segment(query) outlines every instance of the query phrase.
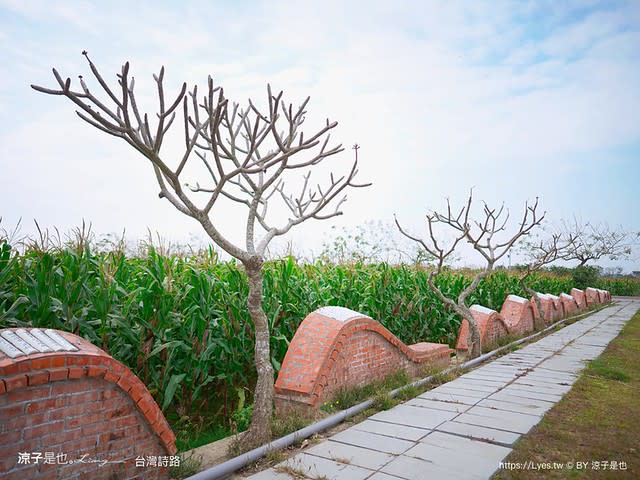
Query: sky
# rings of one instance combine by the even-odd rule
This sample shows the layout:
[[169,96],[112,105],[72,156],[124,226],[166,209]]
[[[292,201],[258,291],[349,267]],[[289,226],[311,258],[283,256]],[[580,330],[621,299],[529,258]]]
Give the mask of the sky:
[[[353,163],[352,144],[360,144],[358,181],[372,183],[372,187],[350,190],[341,216],[324,221],[308,220],[272,245],[272,254],[287,251],[313,257],[336,232],[352,230],[368,221],[390,225],[395,216],[413,235],[426,236],[425,215],[430,211],[463,205],[472,188],[475,200],[510,209],[512,223],[537,197],[550,227],[571,218],[639,232],[640,138],[640,1],[620,1],[347,1],[138,1],[134,7],[124,1],[0,0],[0,214],[5,230],[19,223],[25,234],[35,233],[34,218],[42,228],[69,230],[87,221],[97,234],[125,234],[129,239],[144,238],[149,230],[177,242],[206,242],[201,226],[160,198],[150,162],[120,139],[106,135],[80,120],[68,98],[36,93],[29,84],[56,87],[51,67],[74,81],[82,74],[92,91],[100,91],[81,52],[86,50],[108,83],[115,87],[121,65],[129,60],[141,108],[155,116],[157,100],[153,75],[164,65],[167,97],[175,96],[183,80],[203,92],[210,74],[232,102],[265,104],[267,82],[295,107],[310,95],[304,132],[319,128],[327,118],[339,124],[332,132],[331,145],[342,143],[346,150],[313,172],[312,182],[326,183],[329,171],[344,175]],[[233,242],[244,243],[243,210],[222,204],[214,210],[214,222]],[[182,135],[181,118],[172,131],[176,139],[161,153],[172,166],[178,163]],[[631,260],[600,263],[640,271],[638,253]],[[196,167],[185,172],[184,183],[208,181]],[[460,265],[479,265],[482,259],[462,250]],[[284,210],[276,205],[274,223],[287,219]],[[294,191],[300,184],[300,175],[287,180]]]

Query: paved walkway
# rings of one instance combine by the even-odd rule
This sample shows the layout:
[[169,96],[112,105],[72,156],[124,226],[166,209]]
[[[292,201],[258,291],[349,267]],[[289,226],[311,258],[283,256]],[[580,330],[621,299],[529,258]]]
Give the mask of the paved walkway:
[[618,300],[617,303],[519,350],[502,357],[389,410],[381,412],[272,468],[251,476],[251,480],[288,480],[297,478],[286,473],[287,469],[301,472],[310,478],[345,480],[422,480],[426,478],[488,479],[497,471],[500,463],[510,452],[515,441],[539,422],[544,414],[570,390],[585,362],[598,356],[640,307],[640,300]]

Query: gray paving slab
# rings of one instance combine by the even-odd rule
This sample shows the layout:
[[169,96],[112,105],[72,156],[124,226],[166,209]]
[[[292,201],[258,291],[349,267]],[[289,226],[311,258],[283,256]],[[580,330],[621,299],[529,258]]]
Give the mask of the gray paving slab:
[[544,415],[554,404],[548,402],[544,405],[533,403],[531,401],[519,403],[501,401],[495,399],[490,398],[482,400],[478,404],[478,406],[499,410],[536,415]]
[[571,385],[550,384],[545,382],[541,382],[525,378],[519,379],[512,383],[511,386],[516,387],[525,387],[533,389],[541,393],[547,393],[555,395],[562,395],[571,389]]
[[448,402],[444,402],[431,399],[426,399],[417,397],[407,402],[406,401],[406,405],[415,406],[424,408],[428,408],[458,413],[462,413],[468,410],[472,406],[459,403]]
[[[356,429],[352,427],[333,436],[331,440],[355,446],[362,446],[385,453],[394,454],[399,454],[405,451],[413,445],[414,441],[391,437]],[[425,434],[431,433],[429,429]],[[423,434],[420,438],[424,437]]]
[[400,425],[368,419],[357,424],[349,429],[347,430],[355,430],[378,434],[403,440],[407,440],[416,441],[432,431],[414,427],[410,427],[405,425]]
[[541,400],[544,400],[552,402],[557,402],[562,399],[562,395],[558,394],[545,393],[537,391],[526,386],[514,387],[516,386],[508,386],[501,391],[510,395]]
[[498,427],[504,430],[522,434],[526,433],[541,420],[541,415],[524,414],[515,412],[491,409],[483,407],[474,407],[466,413],[461,414],[455,419],[457,422],[464,423],[492,428]]
[[374,473],[368,480],[398,480],[402,478],[394,475],[390,475],[379,471],[379,472]]
[[512,446],[519,437],[520,439],[520,434],[499,429],[479,426],[454,421],[446,422],[438,427],[437,431],[445,432],[483,441],[488,441],[501,444],[505,446]]
[[400,456],[385,466],[380,472],[390,474],[398,478],[405,480],[445,479],[476,480],[486,480],[486,478],[479,474],[471,474],[465,477],[461,477],[451,470],[424,460],[423,459],[403,456]]
[[486,385],[474,380],[467,380],[463,376],[451,382],[450,388],[455,388],[468,390],[472,391],[483,392],[493,392],[503,386],[501,385]]
[[[278,466],[289,468],[291,473],[300,472],[311,478],[323,477],[344,480],[421,480],[429,478],[489,479],[520,436],[527,433],[542,417],[571,387],[588,361],[598,357],[640,306],[640,301],[621,300],[618,304],[602,310],[518,350],[493,361],[392,409],[375,414],[370,418],[291,458]],[[284,469],[275,468],[251,476],[251,480],[287,480],[295,478]]]
[[402,404],[390,410],[380,412],[372,416],[371,419],[421,428],[432,429],[440,424],[457,416],[459,413],[432,409],[426,409]]
[[[457,473],[456,478],[464,477],[470,475],[480,475],[484,478],[490,477],[498,468],[500,461],[510,453],[511,448],[440,432],[436,432],[420,441],[415,447],[406,452],[403,456],[418,458],[432,463]],[[464,461],[461,461],[460,452],[464,452]]]
[[374,471],[352,465],[338,462],[321,457],[303,453],[295,456],[276,466],[275,470],[278,471],[278,467],[285,469],[290,469],[311,478],[324,477],[330,480],[364,480],[371,475]]
[[264,470],[256,474],[251,476],[251,480],[295,480],[295,478],[285,473],[276,471],[272,468]]
[[439,389],[435,390],[429,391],[416,398],[431,399],[446,402],[455,403],[469,405],[473,405],[486,396],[473,396],[463,395],[458,393]]
[[347,444],[339,442],[330,439],[306,450],[306,454],[313,455],[325,458],[341,463],[367,468],[373,470],[377,470],[391,461],[395,456],[380,451]]

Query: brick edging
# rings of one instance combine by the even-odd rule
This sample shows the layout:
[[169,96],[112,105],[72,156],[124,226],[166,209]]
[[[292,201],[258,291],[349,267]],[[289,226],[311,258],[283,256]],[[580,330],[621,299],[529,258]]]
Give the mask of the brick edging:
[[[33,354],[12,358],[0,354],[0,394],[27,387],[59,381],[80,379],[84,377],[93,378],[101,378],[118,386],[131,399],[148,423],[151,429],[159,438],[162,444],[170,455],[174,455],[177,451],[175,443],[176,438],[160,409],[143,382],[125,366],[97,347],[84,339],[68,332],[56,331],[69,342],[78,348],[78,351],[65,351]],[[15,331],[16,329],[2,329]]]

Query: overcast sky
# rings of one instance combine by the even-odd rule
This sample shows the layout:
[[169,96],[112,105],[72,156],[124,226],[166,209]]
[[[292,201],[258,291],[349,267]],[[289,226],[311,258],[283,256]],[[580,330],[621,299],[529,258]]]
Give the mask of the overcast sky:
[[[129,238],[142,238],[149,228],[168,238],[184,241],[195,235],[204,238],[199,225],[162,200],[149,162],[121,140],[100,133],[78,118],[69,100],[36,93],[28,85],[55,86],[51,66],[75,81],[80,73],[98,91],[81,51],[86,49],[106,79],[114,85],[122,62],[130,61],[140,102],[149,113],[157,111],[153,75],[164,64],[167,96],[174,96],[183,80],[204,90],[209,73],[230,99],[244,105],[250,97],[263,104],[268,82],[296,106],[309,94],[309,129],[329,118],[339,123],[331,138],[347,148],[329,164],[336,173],[347,171],[353,158],[352,144],[360,144],[360,180],[374,182],[372,187],[351,191],[342,216],[325,222],[307,221],[286,237],[298,253],[317,252],[330,231],[375,220],[391,223],[394,213],[414,234],[425,232],[424,214],[445,206],[446,198],[461,206],[473,186],[475,198],[510,208],[515,221],[526,201],[539,200],[551,222],[573,217],[639,232],[640,137],[640,1],[336,1],[141,1],[137,2],[0,0],[0,214],[5,229],[22,220],[24,233],[33,232],[33,221],[65,231],[89,220],[97,234],[126,231]],[[218,209],[215,219],[229,237],[239,242],[243,225],[236,209]],[[640,270],[637,258],[620,264],[627,270]],[[169,149],[164,154],[173,165],[180,152]],[[468,256],[462,263],[479,264],[479,258]],[[314,180],[326,179],[322,170]]]

